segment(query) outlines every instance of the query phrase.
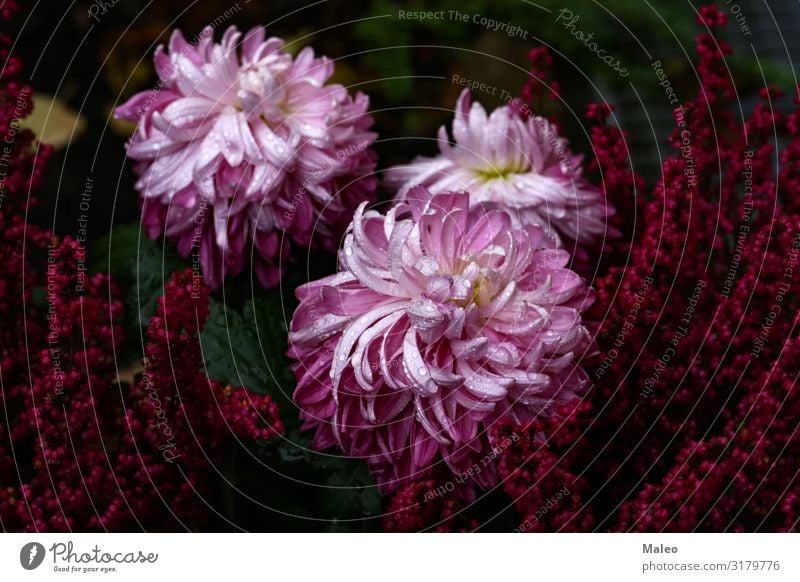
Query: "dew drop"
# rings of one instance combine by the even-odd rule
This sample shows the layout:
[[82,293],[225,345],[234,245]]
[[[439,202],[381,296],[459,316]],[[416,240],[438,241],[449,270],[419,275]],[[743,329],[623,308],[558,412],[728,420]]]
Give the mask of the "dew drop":
[[422,367],[418,369],[418,372],[420,376],[424,376],[427,375],[427,369]]

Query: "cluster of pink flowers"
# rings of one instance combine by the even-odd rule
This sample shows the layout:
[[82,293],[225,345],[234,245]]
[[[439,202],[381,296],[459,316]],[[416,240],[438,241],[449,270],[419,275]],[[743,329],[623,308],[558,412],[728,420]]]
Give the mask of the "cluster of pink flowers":
[[[267,40],[261,27],[243,37],[231,27],[217,45],[206,30],[195,47],[174,32],[168,53],[159,47],[154,60],[163,89],[138,94],[116,111],[119,117],[139,122],[127,152],[137,162],[144,223],[150,234],[176,238],[181,254],[198,253],[207,282],[216,287],[227,274],[241,273],[249,261],[265,286],[276,285],[289,252],[283,233],[296,245],[308,246],[314,229],[330,248],[357,202],[361,202],[345,239],[340,274],[302,286],[290,336],[298,383],[295,399],[319,449],[335,445],[369,463],[383,488],[392,489],[441,460],[454,472],[467,471],[490,447],[489,428],[504,415],[523,422],[550,414],[553,408],[583,393],[590,383],[577,363],[591,348],[590,334],[580,315],[593,299],[583,280],[567,267],[574,253],[585,258],[584,246],[602,244],[611,210],[599,190],[582,177],[581,162],[550,122],[507,105],[489,114],[464,91],[457,103],[453,131],[457,144],[450,147],[444,127],[440,132],[441,156],[388,170],[386,184],[396,191],[397,204],[384,216],[365,208],[375,186],[366,97],[350,98],[343,86],[325,84],[334,69],[328,59],[316,59],[308,48],[293,60],[275,37]],[[493,464],[469,479],[486,488],[497,482]]]
[[128,156],[137,162],[138,188],[143,200],[143,223],[151,237],[165,234],[176,241],[182,255],[198,255],[206,283],[215,289],[226,276],[239,274],[251,263],[263,286],[276,285],[294,246],[306,247],[313,241],[333,250],[357,203],[372,199],[377,181],[373,174],[376,158],[370,147],[377,136],[369,131],[373,119],[367,114],[368,100],[361,92],[352,99],[343,85],[326,84],[334,69],[328,58],[316,58],[309,47],[294,57],[283,50],[283,40],[265,37],[264,28],[253,28],[243,37],[235,27],[228,28],[219,44],[214,43],[212,27],[203,31],[195,47],[187,42],[179,30],[173,33],[168,52],[159,46],[154,59],[160,83],[156,89],[138,93],[116,110],[117,117],[139,123],[128,147]]
[[[582,316],[594,298],[583,279],[568,268],[570,253],[560,247],[559,229],[579,240],[575,222],[592,216],[594,237],[608,213],[597,192],[580,178],[579,159],[569,154],[561,176],[553,156],[566,146],[549,125],[529,123],[507,108],[470,134],[469,141],[499,135],[496,124],[511,121],[526,141],[521,155],[502,145],[492,153],[495,163],[527,165],[525,180],[578,184],[580,201],[573,205],[561,197],[558,228],[541,212],[522,217],[517,207],[485,190],[474,193],[402,188],[398,203],[384,215],[366,208],[376,186],[366,97],[351,98],[341,85],[326,85],[333,64],[305,49],[294,59],[258,27],[243,37],[232,27],[216,45],[207,30],[193,47],[177,32],[155,56],[159,87],[137,95],[116,110],[118,116],[138,123],[127,152],[136,162],[145,226],[150,235],[175,239],[180,253],[199,255],[205,280],[213,288],[251,264],[265,286],[277,283],[290,245],[309,246],[315,229],[322,244],[332,249],[348,222],[339,274],[302,286],[289,340],[299,384],[295,396],[318,449],[335,445],[367,461],[385,491],[403,486],[406,498],[424,493],[411,479],[431,473],[466,476],[464,492],[497,484],[495,462],[474,470],[480,458],[496,457],[491,427],[503,417],[523,424],[556,414],[560,406],[585,392],[590,382],[578,362],[594,348]],[[5,528],[38,531],[196,528],[209,518],[202,499],[212,497],[212,471],[235,438],[266,440],[283,430],[272,399],[207,379],[197,338],[209,313],[207,286],[198,288],[191,271],[174,274],[147,329],[144,368],[131,385],[117,378],[117,362],[106,346],[124,345],[118,289],[108,276],[85,274],[86,250],[76,242],[25,226],[18,203],[9,201],[2,211],[8,271],[2,283],[4,313],[12,314],[5,336],[3,409],[10,422],[0,425],[0,513]],[[41,171],[30,164],[36,144],[31,134],[20,132],[8,191],[19,195],[37,184]],[[443,522],[458,517],[461,493],[422,513]],[[4,89],[29,111],[30,90],[7,78]],[[31,268],[19,252],[22,246],[39,250],[42,269]],[[399,506],[394,529],[411,530],[414,517]],[[42,350],[33,355],[14,343],[21,331]],[[47,305],[37,305],[32,292],[45,287]],[[9,58],[6,77],[19,71],[18,61]],[[474,529],[477,522],[466,520],[450,529]],[[3,103],[3,120],[20,117]],[[0,123],[4,132],[18,131],[12,123]],[[469,115],[487,118],[479,105]]]

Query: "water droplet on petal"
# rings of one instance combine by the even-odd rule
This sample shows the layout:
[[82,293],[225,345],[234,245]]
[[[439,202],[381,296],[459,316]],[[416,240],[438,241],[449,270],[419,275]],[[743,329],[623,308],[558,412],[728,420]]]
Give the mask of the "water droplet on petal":
[[427,369],[422,367],[418,369],[418,373],[420,376],[424,376],[427,375]]

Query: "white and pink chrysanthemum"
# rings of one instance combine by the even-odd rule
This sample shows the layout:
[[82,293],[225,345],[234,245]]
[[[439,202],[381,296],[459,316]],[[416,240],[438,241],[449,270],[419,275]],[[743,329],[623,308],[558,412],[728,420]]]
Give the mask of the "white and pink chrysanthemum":
[[241,33],[231,26],[218,44],[213,42],[213,29],[205,28],[196,46],[187,42],[179,30],[172,34],[168,52],[159,46],[154,59],[160,82],[154,90],[137,94],[115,111],[118,118],[139,122],[128,148],[128,156],[137,161],[137,188],[143,198],[143,224],[151,237],[164,233],[177,241],[181,254],[198,254],[206,283],[216,288],[226,276],[241,273],[252,258],[253,267],[264,286],[273,286],[280,277],[282,260],[288,256],[290,244],[308,245],[312,238],[333,249],[359,202],[373,198],[375,155],[369,148],[375,139],[366,96],[359,93],[353,100],[342,85],[326,84],[334,69],[328,58],[316,58],[309,47],[294,57],[282,50],[283,40],[266,37],[262,27],[251,29],[240,42]]
[[322,449],[337,445],[351,456],[364,458],[386,491],[442,461],[454,472],[469,472],[477,486],[488,487],[496,483],[495,467],[483,465],[477,473],[468,470],[491,450],[488,433],[493,423],[506,416],[521,422],[553,414],[553,409],[584,393],[590,381],[578,362],[594,344],[581,316],[594,297],[580,276],[565,267],[569,260],[568,251],[553,248],[540,227],[531,225],[514,226],[510,212],[471,205],[468,193],[443,193],[433,196],[420,186],[384,215],[360,205],[340,251],[340,273],[298,287],[299,304],[290,326],[289,353],[298,382],[294,396],[306,428],[315,428],[314,447]]
[[386,183],[397,190],[397,198],[403,200],[414,185],[423,185],[433,193],[464,190],[470,192],[473,204],[493,204],[510,212],[516,224],[533,224],[541,226],[558,247],[571,248],[577,244],[578,250],[588,245],[599,243],[612,232],[607,225],[607,218],[613,211],[599,190],[582,177],[582,156],[573,154],[568,147],[567,140],[558,136],[556,128],[544,118],[534,116],[526,119],[509,105],[497,108],[489,116],[479,103],[471,103],[470,92],[465,88],[457,102],[452,131],[455,144],[451,144],[445,127],[440,128],[438,136],[440,155],[433,158],[419,157],[410,164],[396,166],[387,170]]

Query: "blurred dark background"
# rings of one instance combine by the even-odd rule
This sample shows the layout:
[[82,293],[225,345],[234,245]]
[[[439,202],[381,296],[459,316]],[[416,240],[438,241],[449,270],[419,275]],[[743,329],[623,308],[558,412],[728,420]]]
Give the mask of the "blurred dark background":
[[[680,0],[571,0],[566,7],[551,0],[358,1],[220,0],[160,2],[141,0],[82,0],[69,3],[37,2],[14,23],[20,31],[14,52],[25,59],[26,70],[37,93],[37,112],[29,124],[58,148],[35,219],[63,234],[75,234],[87,177],[92,179],[89,238],[104,237],[112,224],[138,221],[137,198],[123,146],[133,126],[112,119],[113,108],[136,92],[151,88],[156,80],[152,65],[152,52],[177,26],[190,40],[207,25],[215,26],[217,37],[231,24],[243,29],[262,23],[270,34],[285,38],[292,53],[307,45],[337,61],[334,80],[370,95],[379,138],[380,169],[435,150],[432,138],[440,125],[450,122],[452,107],[461,87],[451,81],[454,74],[498,88],[493,95],[476,91],[473,96],[489,108],[502,104],[501,95],[516,95],[527,79],[527,52],[539,43],[549,45],[556,59],[553,72],[561,87],[562,103],[555,103],[575,150],[590,154],[581,120],[586,103],[604,98],[617,107],[616,121],[630,132],[635,168],[651,179],[656,178],[664,144],[653,141],[671,125],[671,106],[650,64],[659,59],[679,99],[690,99],[696,91],[692,62],[697,3]],[[736,77],[745,111],[764,80],[789,88],[795,84],[791,61],[800,57],[800,11],[797,0],[744,0],[719,3],[730,18],[727,35],[736,52],[729,62]],[[604,63],[573,34],[580,29],[630,72],[624,78]],[[399,13],[418,11],[443,11],[443,18],[420,20]],[[572,32],[565,28],[563,9],[578,17]],[[508,25],[495,30],[481,22],[484,18]],[[451,15],[450,10],[465,16],[466,22]]]

